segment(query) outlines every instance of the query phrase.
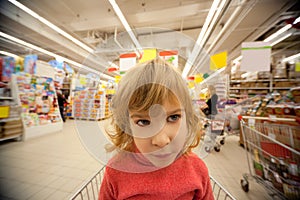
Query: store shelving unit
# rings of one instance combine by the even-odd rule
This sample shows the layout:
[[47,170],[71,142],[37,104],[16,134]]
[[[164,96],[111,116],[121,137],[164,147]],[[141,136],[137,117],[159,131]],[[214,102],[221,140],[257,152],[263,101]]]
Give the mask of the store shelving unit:
[[[16,98],[18,105],[22,107],[21,116],[24,132],[23,139],[25,140],[36,137],[57,132],[61,131],[63,127],[63,123],[57,106],[54,100],[56,97],[54,85],[53,81],[48,82],[50,89],[43,89],[45,82],[42,82],[42,80],[47,77],[34,76],[37,78],[36,89],[32,88],[33,86],[30,82],[31,77],[28,74],[27,76],[21,75],[13,75],[12,79],[12,83],[13,93]],[[43,104],[41,108],[39,108],[43,111],[38,111],[38,103],[37,97],[42,94],[46,97],[51,99],[48,105]],[[28,105],[26,102],[28,99]],[[48,110],[46,111],[42,109]],[[49,108],[46,107],[49,106]]]
[[5,86],[1,88],[8,90],[9,95],[7,96],[0,96],[0,103],[1,107],[5,110],[1,110],[0,127],[0,141],[3,141],[11,139],[15,139],[22,140],[24,131],[23,126],[20,115],[21,109],[20,105],[18,105],[17,99],[15,94],[14,89],[11,85],[11,83],[2,83],[1,81],[1,86]]
[[229,86],[230,97],[234,97],[238,98],[261,94],[259,95],[265,95],[276,90],[280,92],[287,91],[292,87],[296,87],[300,85],[300,79],[292,78],[294,79],[275,79],[272,78],[268,79],[246,80],[230,80],[230,88]]

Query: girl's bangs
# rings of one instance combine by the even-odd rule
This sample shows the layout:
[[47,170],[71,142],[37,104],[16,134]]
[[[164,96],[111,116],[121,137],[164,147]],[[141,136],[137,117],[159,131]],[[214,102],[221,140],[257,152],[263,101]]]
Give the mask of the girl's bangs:
[[166,87],[162,85],[153,83],[154,84],[146,84],[142,86],[135,90],[130,99],[128,108],[130,109],[128,110],[141,111],[145,111],[149,110],[152,105],[157,104],[163,104],[163,102],[167,100],[171,103],[178,103],[179,100],[178,100],[176,96],[171,90]]

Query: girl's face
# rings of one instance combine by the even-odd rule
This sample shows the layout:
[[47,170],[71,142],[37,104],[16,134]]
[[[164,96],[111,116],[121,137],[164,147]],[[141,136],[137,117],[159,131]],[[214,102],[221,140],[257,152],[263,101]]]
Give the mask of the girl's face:
[[162,105],[156,104],[151,107],[149,111],[141,112],[133,111],[129,111],[130,117],[130,122],[132,133],[134,140],[136,146],[141,153],[151,162],[158,167],[163,167],[167,166],[173,162],[176,158],[183,148],[186,138],[187,131],[185,114],[184,110],[180,105],[178,101],[169,101],[165,100]]

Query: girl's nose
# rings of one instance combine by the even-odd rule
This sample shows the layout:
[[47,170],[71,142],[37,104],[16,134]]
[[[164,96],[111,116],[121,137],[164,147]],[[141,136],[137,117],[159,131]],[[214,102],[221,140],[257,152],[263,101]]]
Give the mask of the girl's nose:
[[152,140],[152,144],[158,147],[163,147],[169,144],[171,141],[170,137],[162,130],[162,131],[154,136],[153,136]]

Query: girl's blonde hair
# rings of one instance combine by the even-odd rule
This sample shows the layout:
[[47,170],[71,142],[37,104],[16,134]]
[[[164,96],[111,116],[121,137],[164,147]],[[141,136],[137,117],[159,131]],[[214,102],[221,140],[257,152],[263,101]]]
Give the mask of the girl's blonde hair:
[[130,128],[129,115],[129,110],[140,111],[148,111],[153,104],[161,104],[166,100],[171,101],[171,103],[178,101],[184,109],[186,117],[187,129],[188,129],[187,140],[183,152],[184,153],[188,152],[199,144],[201,134],[199,133],[200,126],[198,118],[195,113],[186,83],[182,78],[180,73],[170,63],[166,62],[159,58],[157,58],[148,62],[139,64],[126,72],[126,74],[119,83],[117,91],[112,100],[111,108],[112,112],[112,120],[113,130],[107,131],[107,133],[113,142],[114,146],[106,150],[111,151],[115,149],[129,151],[133,151],[134,143]]

